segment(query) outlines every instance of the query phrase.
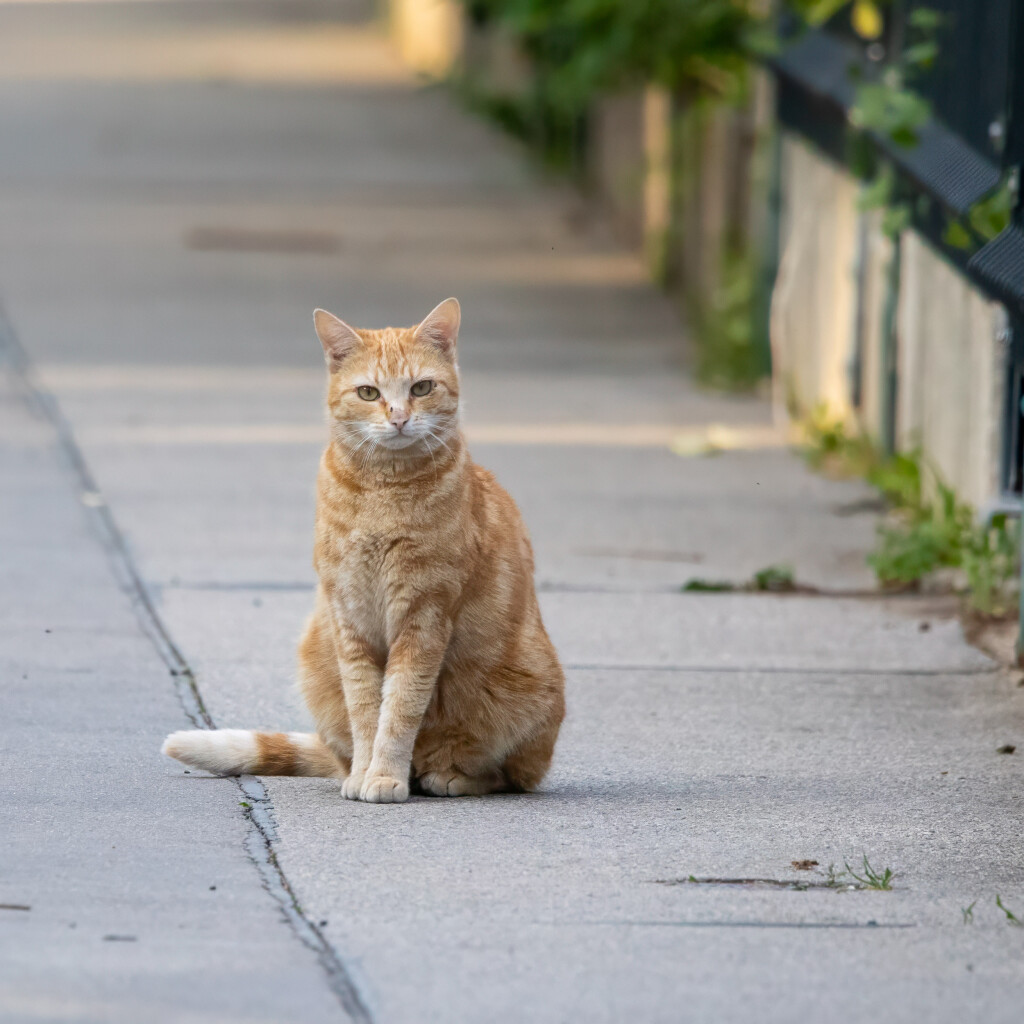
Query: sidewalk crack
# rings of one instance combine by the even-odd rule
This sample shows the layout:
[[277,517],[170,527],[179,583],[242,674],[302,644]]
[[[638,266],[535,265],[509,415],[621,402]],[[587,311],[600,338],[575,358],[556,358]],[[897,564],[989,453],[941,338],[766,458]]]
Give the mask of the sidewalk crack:
[[[193,671],[168,631],[135,564],[125,538],[103,496],[56,398],[39,383],[33,365],[0,303],[0,358],[9,368],[26,404],[51,425],[59,448],[76,479],[85,514],[106,553],[119,588],[129,597],[141,629],[167,666],[184,713],[196,728],[215,729],[215,723],[205,706]],[[261,780],[250,775],[231,779],[243,796],[243,807],[249,827],[244,843],[245,852],[257,870],[262,888],[276,901],[295,937],[315,953],[331,988],[349,1019],[359,1024],[372,1024],[373,1019],[343,961],[317,926],[305,916],[275,853],[274,844],[277,838],[270,796]]]

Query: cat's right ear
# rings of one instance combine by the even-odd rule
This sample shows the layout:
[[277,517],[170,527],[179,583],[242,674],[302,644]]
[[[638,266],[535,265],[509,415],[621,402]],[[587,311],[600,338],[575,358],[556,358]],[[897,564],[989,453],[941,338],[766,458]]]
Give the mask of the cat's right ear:
[[314,322],[316,333],[322,344],[328,367],[332,372],[338,368],[342,361],[363,343],[358,332],[342,320],[325,310],[319,308],[314,311]]

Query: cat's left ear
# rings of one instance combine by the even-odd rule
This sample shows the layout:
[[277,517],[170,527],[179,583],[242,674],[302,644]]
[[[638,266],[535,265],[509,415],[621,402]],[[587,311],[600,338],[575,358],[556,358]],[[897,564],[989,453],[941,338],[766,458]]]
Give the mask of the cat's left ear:
[[436,346],[447,358],[454,358],[461,318],[461,311],[459,301],[453,297],[442,301],[416,328],[415,336]]

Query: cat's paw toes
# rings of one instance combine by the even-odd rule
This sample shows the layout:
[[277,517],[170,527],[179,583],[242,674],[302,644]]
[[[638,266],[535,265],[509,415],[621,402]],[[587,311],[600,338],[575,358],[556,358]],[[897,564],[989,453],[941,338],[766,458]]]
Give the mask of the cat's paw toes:
[[425,793],[436,796],[446,796],[453,797],[467,795],[480,795],[490,791],[492,784],[490,779],[468,776],[453,770],[427,772],[419,777],[419,784]]
[[450,788],[454,788],[457,781],[463,778],[460,773],[449,771],[433,771],[424,773],[419,779],[419,784],[425,793],[435,796],[443,796],[456,795]]
[[359,800],[364,778],[364,772],[353,772],[342,782],[341,791],[343,797],[350,800]]
[[409,796],[409,787],[407,783],[388,776],[379,775],[367,778],[363,784],[359,798],[365,802],[378,803],[396,803],[405,802]]

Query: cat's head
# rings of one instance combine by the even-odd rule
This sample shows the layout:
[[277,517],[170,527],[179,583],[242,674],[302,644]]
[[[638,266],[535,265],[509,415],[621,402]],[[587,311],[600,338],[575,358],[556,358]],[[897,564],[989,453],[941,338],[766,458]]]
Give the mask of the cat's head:
[[356,329],[322,308],[314,312],[315,329],[323,347],[330,376],[327,400],[334,438],[346,448],[368,458],[380,453],[412,455],[436,451],[458,430],[459,382],[455,351],[461,315],[458,301],[452,297],[439,304],[419,325],[410,328]]

